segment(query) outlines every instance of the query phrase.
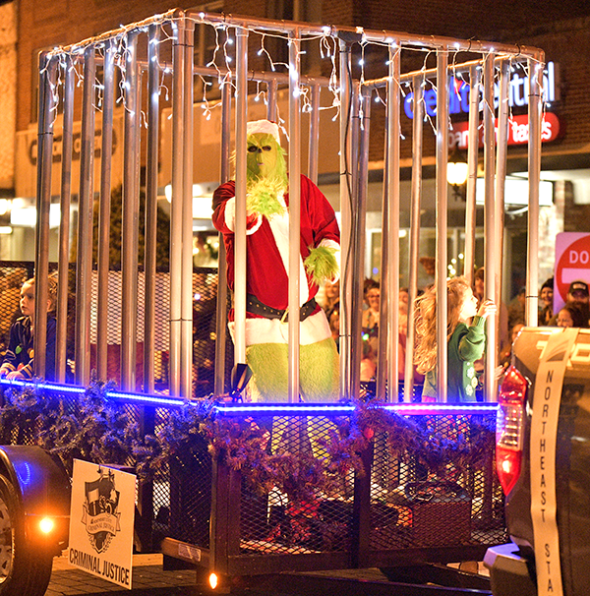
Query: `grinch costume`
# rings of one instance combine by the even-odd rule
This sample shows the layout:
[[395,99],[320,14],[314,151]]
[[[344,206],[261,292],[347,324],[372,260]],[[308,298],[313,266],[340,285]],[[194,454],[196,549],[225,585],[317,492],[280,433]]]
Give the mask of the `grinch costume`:
[[[266,401],[286,401],[288,397],[288,324],[285,316],[288,304],[289,206],[288,183],[284,153],[279,143],[279,132],[276,124],[264,120],[248,123],[247,240],[247,283],[246,358],[254,376],[250,383],[251,399]],[[302,175],[300,185],[301,222],[300,229],[300,387],[302,400],[311,402],[332,401],[339,397],[338,355],[325,314],[315,300],[319,285],[326,279],[338,279],[339,230],[334,211],[317,186],[308,178]],[[233,290],[234,278],[235,182],[229,181],[215,190],[213,204],[213,224],[223,234],[227,255],[228,287]],[[231,309],[229,317],[232,336],[234,313]]]

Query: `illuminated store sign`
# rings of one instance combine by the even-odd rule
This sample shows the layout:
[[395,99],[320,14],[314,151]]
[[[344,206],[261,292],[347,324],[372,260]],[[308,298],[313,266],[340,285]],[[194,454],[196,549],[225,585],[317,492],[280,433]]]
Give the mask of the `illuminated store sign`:
[[[449,108],[450,114],[469,114],[469,97],[470,85],[461,79],[453,78],[449,98]],[[528,106],[528,77],[522,75],[522,69],[517,69],[510,80],[509,95],[510,108]],[[557,99],[556,94],[556,68],[554,62],[549,62],[546,66],[543,85],[544,101],[549,105]],[[424,89],[424,104],[426,113],[432,117],[436,116],[437,97],[435,88]],[[408,118],[413,118],[413,93],[408,93],[404,100],[404,110]],[[499,84],[494,84],[495,107],[497,108],[499,100]],[[479,106],[480,112],[483,108],[483,99]]]
[[[529,139],[528,115],[524,114],[510,117],[508,121],[508,130],[507,145],[514,145],[527,144]],[[541,138],[542,142],[549,142],[553,141],[558,137],[560,129],[560,122],[558,118],[555,114],[549,112],[545,112],[542,117],[541,130]],[[449,135],[449,147],[452,148],[466,149],[468,147],[469,125],[468,121],[467,122],[453,123]],[[483,128],[479,130],[479,145],[483,147],[483,138],[484,132]]]

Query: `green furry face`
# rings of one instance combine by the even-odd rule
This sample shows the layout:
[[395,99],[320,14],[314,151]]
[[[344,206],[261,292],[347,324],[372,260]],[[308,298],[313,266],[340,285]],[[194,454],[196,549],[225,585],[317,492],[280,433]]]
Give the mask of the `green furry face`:
[[248,177],[257,178],[278,178],[280,173],[278,165],[279,159],[279,148],[275,139],[271,134],[261,133],[256,133],[248,136],[247,141],[248,146],[247,150],[248,152],[247,161]]

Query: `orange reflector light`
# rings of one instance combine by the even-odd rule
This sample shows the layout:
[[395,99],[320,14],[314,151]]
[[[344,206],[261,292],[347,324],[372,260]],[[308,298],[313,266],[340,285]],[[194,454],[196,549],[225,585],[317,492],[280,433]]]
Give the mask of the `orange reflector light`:
[[42,518],[39,523],[39,529],[40,529],[42,533],[47,534],[51,533],[55,527],[55,523],[53,519],[51,518],[45,517],[47,518]]

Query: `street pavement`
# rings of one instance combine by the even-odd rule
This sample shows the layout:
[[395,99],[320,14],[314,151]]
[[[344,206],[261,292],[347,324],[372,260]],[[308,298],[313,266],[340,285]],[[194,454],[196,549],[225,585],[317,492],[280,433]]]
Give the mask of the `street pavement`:
[[[389,583],[379,569],[350,569],[337,572],[319,572],[303,574],[291,574],[260,577],[251,585],[237,583],[231,587],[232,596],[332,596],[336,594],[340,596],[415,596],[426,594],[430,596],[451,596],[455,594],[490,595],[488,590],[470,590],[455,592],[447,587],[437,587],[430,585],[419,589],[415,586]],[[50,582],[45,596],[210,596],[214,593],[201,586],[196,586],[196,573],[195,569],[164,571],[162,554],[136,554],[133,558],[132,590],[128,590],[69,565],[67,552],[61,557],[55,558]],[[479,575],[488,575],[480,562]],[[217,594],[228,594],[225,590],[216,590]]]
[[183,570],[167,571],[163,570],[161,554],[144,554],[134,555],[133,562],[132,591],[130,591],[94,576],[69,564],[66,551],[62,557],[55,558],[50,583],[45,596],[79,596],[83,595],[108,596],[199,596],[200,591],[195,588],[196,574],[195,570]]

